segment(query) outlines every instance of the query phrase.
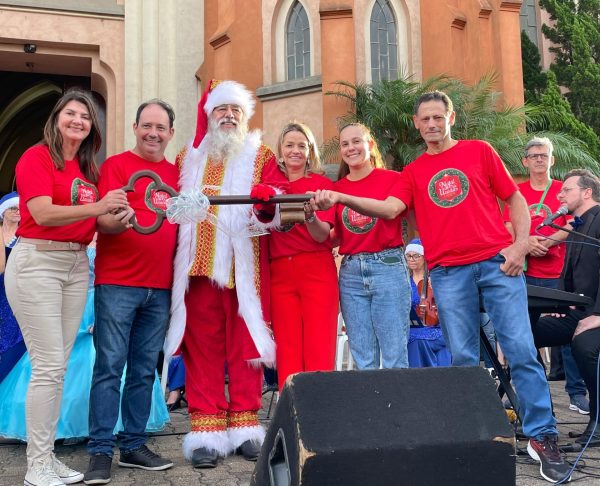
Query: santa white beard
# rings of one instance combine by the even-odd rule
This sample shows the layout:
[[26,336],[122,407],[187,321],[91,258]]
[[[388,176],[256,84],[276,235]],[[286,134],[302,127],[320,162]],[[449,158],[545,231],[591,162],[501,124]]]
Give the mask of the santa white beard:
[[209,118],[208,123],[207,142],[209,155],[212,160],[227,160],[236,156],[242,148],[246,137],[248,133],[248,126],[244,121],[237,123],[235,129],[231,130],[223,130],[219,128],[220,124],[231,121],[227,119],[223,119],[218,122]]

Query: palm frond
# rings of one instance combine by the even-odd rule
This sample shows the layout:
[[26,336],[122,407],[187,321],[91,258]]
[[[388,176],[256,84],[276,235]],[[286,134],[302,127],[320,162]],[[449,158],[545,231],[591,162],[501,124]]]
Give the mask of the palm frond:
[[[378,144],[381,152],[391,169],[400,170],[424,151],[425,145],[418,132],[413,125],[413,115],[414,103],[423,93],[437,89],[446,92],[453,102],[456,113],[456,120],[452,130],[455,139],[479,139],[488,141],[499,154],[510,172],[515,175],[526,175],[526,170],[521,163],[523,147],[532,136],[548,136],[555,145],[555,155],[557,162],[553,168],[553,177],[561,177],[573,167],[586,167],[600,175],[600,165],[590,154],[583,142],[566,134],[547,131],[551,115],[535,105],[507,106],[501,102],[501,94],[495,89],[498,79],[497,73],[489,72],[471,86],[459,80],[443,74],[418,82],[407,76],[395,81],[383,81],[374,85],[336,81],[336,89],[325,93],[349,102],[349,111],[338,119],[338,127],[357,120],[369,127]],[[339,143],[336,137],[325,142],[321,149],[323,161],[331,163],[339,161]]]

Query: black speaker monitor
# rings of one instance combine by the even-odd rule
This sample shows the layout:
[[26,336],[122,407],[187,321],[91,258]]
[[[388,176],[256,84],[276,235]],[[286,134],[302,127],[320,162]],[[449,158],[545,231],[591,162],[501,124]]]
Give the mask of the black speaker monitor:
[[292,376],[283,390],[251,480],[251,486],[390,486],[394,485],[445,486],[483,485],[488,486],[511,486],[516,481],[514,432],[508,421],[494,383],[486,371],[478,367],[468,368],[453,367],[418,369],[303,373]]

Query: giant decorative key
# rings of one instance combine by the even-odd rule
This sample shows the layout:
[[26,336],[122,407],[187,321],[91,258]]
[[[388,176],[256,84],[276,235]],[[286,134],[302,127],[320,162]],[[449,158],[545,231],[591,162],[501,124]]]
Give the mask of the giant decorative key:
[[[256,204],[264,203],[265,201],[244,195],[227,195],[207,196],[201,193],[200,189],[190,192],[178,193],[175,189],[163,182],[157,174],[149,170],[144,170],[133,173],[127,185],[122,188],[127,192],[133,192],[135,183],[142,178],[150,178],[154,182],[156,191],[163,191],[172,197],[168,201],[166,213],[155,209],[156,219],[151,226],[143,226],[139,224],[134,215],[130,221],[134,230],[142,234],[151,234],[159,229],[165,218],[177,223],[188,222],[199,222],[205,219],[207,211],[209,205]],[[279,204],[282,224],[300,222],[304,220],[303,204],[310,200],[311,196],[307,194],[273,195],[267,202]]]

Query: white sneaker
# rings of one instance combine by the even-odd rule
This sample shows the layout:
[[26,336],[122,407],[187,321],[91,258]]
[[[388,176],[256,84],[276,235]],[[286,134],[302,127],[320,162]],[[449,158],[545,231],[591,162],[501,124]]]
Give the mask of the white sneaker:
[[51,455],[48,455],[47,457],[41,460],[33,461],[26,474],[24,482],[24,486],[65,486],[65,484],[56,473],[53,468],[53,460]]
[[59,477],[61,481],[65,484],[72,484],[81,482],[84,478],[84,474],[80,472],[74,470],[70,468],[56,458],[53,452],[52,455],[52,467],[54,471]]

